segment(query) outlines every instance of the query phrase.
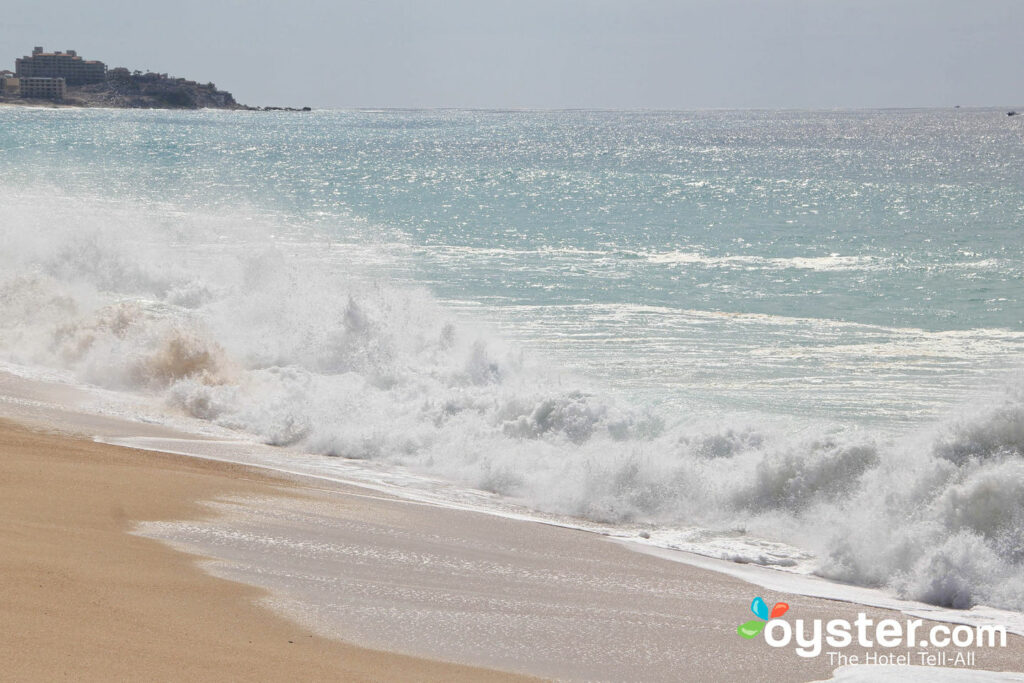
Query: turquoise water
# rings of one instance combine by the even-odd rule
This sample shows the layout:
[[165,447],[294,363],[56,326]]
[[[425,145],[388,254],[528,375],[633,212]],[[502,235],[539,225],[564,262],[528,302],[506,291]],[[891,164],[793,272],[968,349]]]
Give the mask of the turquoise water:
[[837,112],[606,112],[350,111],[310,113],[0,110],[1,351],[6,360],[68,369],[81,381],[160,396],[175,411],[255,434],[269,443],[397,463],[514,497],[538,508],[602,520],[687,525],[784,541],[816,553],[822,574],[934,602],[1024,607],[1024,431],[1019,372],[1024,344],[1024,180],[1024,121],[993,110],[918,110]]
[[[307,115],[175,114],[115,112],[8,113],[2,144],[5,179],[51,182],[62,187],[150,199],[232,206],[247,203],[348,238],[353,226],[337,224],[353,218],[369,223],[359,238],[403,239],[425,251],[422,275],[446,297],[470,289],[474,297],[524,304],[624,303],[800,317],[826,317],[858,323],[939,330],[1021,326],[1017,301],[1022,243],[1018,232],[1024,197],[1020,172],[1022,133],[1020,124],[994,111],[951,110],[836,113],[560,113],[442,112],[324,113]],[[517,274],[498,284],[493,272],[510,268]],[[791,259],[827,259],[835,254],[838,262],[803,263]],[[563,255],[575,257],[553,278]]]
[[317,232],[343,242],[375,242],[397,250],[392,276],[426,285],[441,299],[499,327],[503,336],[546,352],[571,370],[606,378],[633,397],[674,406],[777,410],[780,400],[802,413],[881,423],[931,417],[997,372],[1016,365],[1024,314],[1020,300],[1024,243],[1019,232],[1024,206],[1021,124],[994,110],[929,110],[921,111],[629,113],[607,112],[319,112],[312,115],[130,112],[6,112],[0,145],[6,183],[55,185],[63,191],[221,209],[265,212],[290,229]]

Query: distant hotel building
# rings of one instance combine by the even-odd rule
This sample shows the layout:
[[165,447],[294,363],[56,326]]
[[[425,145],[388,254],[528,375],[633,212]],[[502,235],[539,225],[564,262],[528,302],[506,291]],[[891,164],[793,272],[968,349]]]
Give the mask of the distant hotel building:
[[32,55],[17,59],[15,63],[17,76],[22,79],[22,84],[28,78],[39,78],[62,79],[68,85],[79,85],[106,81],[107,67],[103,62],[92,60],[83,60],[73,49],[63,52],[45,53],[42,47],[34,47]]
[[18,86],[21,98],[32,98],[56,100],[61,100],[65,99],[66,93],[66,83],[64,78],[34,77],[22,77],[18,79]]
[[18,80],[13,72],[6,70],[0,70],[0,94],[16,95],[20,90],[20,85]]
[[20,95],[20,81],[15,77],[0,77],[0,94],[12,96],[16,96]]

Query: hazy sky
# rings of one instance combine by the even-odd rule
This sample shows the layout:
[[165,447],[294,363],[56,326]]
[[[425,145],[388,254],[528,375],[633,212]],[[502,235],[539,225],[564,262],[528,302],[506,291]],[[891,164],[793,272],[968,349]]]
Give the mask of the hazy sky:
[[0,0],[0,63],[13,69],[13,60],[38,44],[50,49],[73,49],[108,63],[216,82],[244,103],[326,107],[605,107],[609,108],[862,107],[1024,104],[1024,0],[193,0],[149,2],[145,0]]

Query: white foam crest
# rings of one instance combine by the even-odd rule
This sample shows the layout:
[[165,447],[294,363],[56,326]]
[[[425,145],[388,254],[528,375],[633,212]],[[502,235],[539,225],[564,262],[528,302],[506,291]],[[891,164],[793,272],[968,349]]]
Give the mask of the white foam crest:
[[925,683],[965,683],[993,681],[1009,682],[1024,681],[1024,674],[1000,671],[993,671],[973,669],[916,665],[887,665],[866,664],[862,665],[848,665],[837,668],[830,679],[817,683],[875,683],[889,681],[904,683],[920,682]]
[[795,269],[822,271],[874,270],[889,267],[885,260],[870,256],[846,256],[835,253],[823,256],[777,257],[767,257],[751,255],[732,255],[714,256],[695,251],[675,251],[649,253],[645,255],[647,262],[658,264],[679,265],[693,264],[707,267],[778,270]]
[[695,266],[741,270],[766,270],[770,271],[793,270],[805,270],[823,272],[862,271],[869,272],[896,269],[918,269],[930,271],[959,270],[975,271],[1015,268],[1015,264],[1006,260],[995,258],[953,261],[943,264],[905,262],[889,256],[831,254],[818,256],[771,257],[747,254],[712,255],[698,251],[671,250],[663,252],[648,252],[640,254],[648,263],[666,265]]
[[[830,425],[812,425],[796,432],[788,424],[731,417],[711,421],[623,405],[577,379],[545,368],[483,331],[456,320],[423,291],[393,286],[365,270],[359,246],[333,247],[283,238],[253,215],[207,216],[50,196],[45,218],[34,209],[38,198],[13,196],[0,209],[0,233],[7,248],[0,256],[0,351],[6,360],[66,369],[84,382],[160,395],[169,410],[256,435],[266,443],[399,465],[519,499],[541,510],[608,522],[700,527],[796,544],[817,552],[821,575],[863,585],[884,586],[908,598],[957,607],[982,604],[1024,611],[1024,392],[1014,388],[977,414],[894,442]],[[758,552],[742,559],[787,565],[786,558]]]

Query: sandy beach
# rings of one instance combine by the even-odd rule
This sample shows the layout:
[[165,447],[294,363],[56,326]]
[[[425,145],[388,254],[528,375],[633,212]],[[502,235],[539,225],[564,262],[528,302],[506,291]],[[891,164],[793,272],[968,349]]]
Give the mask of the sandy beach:
[[31,101],[31,102],[22,100],[20,101],[0,101],[0,107],[23,107],[34,108],[57,109],[68,109],[77,108],[76,105],[71,105],[46,101],[46,100]]
[[[901,615],[851,604],[770,592],[731,577],[638,553],[591,533],[417,503],[351,486],[278,478],[244,466],[94,443],[81,430],[114,434],[131,430],[160,435],[170,430],[81,414],[47,402],[57,397],[74,403],[69,389],[5,376],[0,384],[4,422],[0,423],[0,503],[6,523],[0,539],[4,636],[0,652],[11,680],[172,680],[503,680],[515,677],[499,670],[578,680],[741,680],[752,672],[771,671],[771,680],[811,681],[829,678],[834,667],[823,657],[807,659],[736,636],[736,626],[748,619],[751,597],[787,602],[802,619],[854,618],[861,610],[876,620]],[[162,521],[187,520],[196,534],[222,534],[220,538],[275,538],[278,542],[223,547],[234,562],[213,564],[175,549],[132,531],[159,537]],[[1024,639],[1011,635],[1007,648],[980,650],[977,667],[1016,672],[1024,658]],[[308,559],[302,548],[327,549],[315,555],[325,593],[319,597],[291,580]],[[259,581],[275,586],[271,594],[252,585]],[[320,600],[317,609],[296,609]]]
[[0,537],[0,608],[3,635],[0,646],[5,681],[93,680],[510,680],[514,677],[478,669],[373,651],[322,638],[253,604],[262,591],[211,577],[200,570],[193,559],[154,541],[127,534],[135,520],[203,516],[195,501],[222,494],[290,495],[289,485],[241,468],[180,457],[131,451],[3,422],[0,426],[0,507],[5,522]]

